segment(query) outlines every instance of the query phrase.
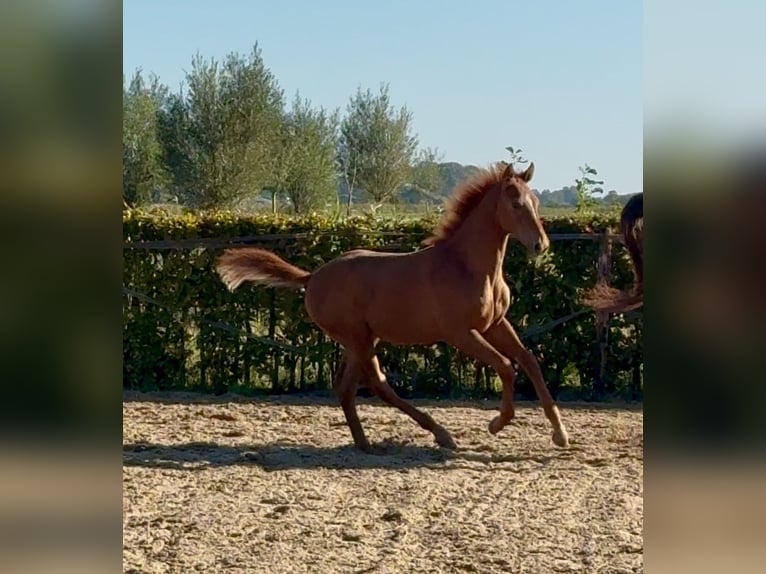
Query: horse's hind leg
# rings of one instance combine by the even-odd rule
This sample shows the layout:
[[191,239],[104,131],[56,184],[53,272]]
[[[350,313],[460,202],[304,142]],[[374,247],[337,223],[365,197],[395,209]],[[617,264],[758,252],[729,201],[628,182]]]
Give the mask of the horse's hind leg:
[[424,429],[432,432],[438,444],[446,448],[455,449],[456,445],[449,432],[443,427],[434,421],[430,415],[418,409],[397,395],[393,388],[389,385],[380,367],[377,357],[375,355],[364,361],[362,367],[366,383],[374,393],[387,403],[397,408],[412,418]]
[[366,452],[370,452],[370,445],[366,438],[360,422],[356,408],[356,393],[358,384],[362,374],[359,363],[345,355],[333,381],[333,388],[339,400],[355,444],[358,448]]

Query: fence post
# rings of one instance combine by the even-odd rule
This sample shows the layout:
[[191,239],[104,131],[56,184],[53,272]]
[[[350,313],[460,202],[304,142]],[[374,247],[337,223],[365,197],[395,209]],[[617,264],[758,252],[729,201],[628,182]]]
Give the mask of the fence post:
[[[274,288],[269,288],[269,315],[268,336],[271,341],[275,340],[276,326],[277,319],[276,314],[276,293]],[[277,392],[280,390],[279,377],[279,355],[276,348],[275,350],[274,348],[272,358],[271,389],[272,392]]]
[[207,388],[207,362],[208,356],[207,327],[206,323],[200,320],[198,326],[199,371],[199,382],[200,388]]
[[632,392],[635,397],[641,396],[642,389],[641,380],[641,367],[642,363],[640,355],[638,352],[639,339],[642,335],[640,328],[634,326],[635,345],[633,350],[632,365]]
[[[610,315],[604,312],[596,312],[596,340],[598,351],[598,366],[596,370],[594,384],[594,393],[598,398],[602,397],[605,391],[606,383],[606,365],[608,353],[608,327]],[[606,228],[599,242],[600,247],[597,265],[597,281],[609,284],[611,272],[611,249],[612,245],[610,237],[610,230]]]
[[[251,367],[251,359],[250,361],[251,354],[248,348],[249,339],[241,344],[241,349],[243,364],[243,385],[247,388],[249,388],[251,383],[251,377],[250,373]],[[245,321],[245,331],[248,337],[252,336],[252,327],[249,319]]]

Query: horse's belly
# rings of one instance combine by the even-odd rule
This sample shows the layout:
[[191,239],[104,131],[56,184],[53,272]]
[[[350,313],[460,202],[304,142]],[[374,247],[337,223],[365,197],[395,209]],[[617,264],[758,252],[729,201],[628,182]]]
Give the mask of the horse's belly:
[[376,337],[391,343],[401,345],[428,344],[438,339],[440,328],[428,309],[427,305],[422,302],[406,300],[402,298],[397,301],[389,301],[388,304],[370,308],[367,318],[367,324]]
[[374,336],[384,341],[396,345],[424,345],[433,343],[440,340],[439,334],[439,330],[426,324],[414,324],[410,322],[406,324],[392,325],[387,322],[384,324],[369,324]]

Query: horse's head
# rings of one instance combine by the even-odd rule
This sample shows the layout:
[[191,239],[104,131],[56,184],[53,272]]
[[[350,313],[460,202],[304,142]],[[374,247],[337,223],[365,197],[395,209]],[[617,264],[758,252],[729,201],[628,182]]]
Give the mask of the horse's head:
[[535,256],[542,254],[549,247],[550,241],[542,225],[539,214],[539,201],[528,185],[534,175],[534,162],[522,173],[515,173],[512,164],[508,164],[501,177],[497,207],[497,213],[498,221],[503,230],[520,241],[527,249],[530,255]]

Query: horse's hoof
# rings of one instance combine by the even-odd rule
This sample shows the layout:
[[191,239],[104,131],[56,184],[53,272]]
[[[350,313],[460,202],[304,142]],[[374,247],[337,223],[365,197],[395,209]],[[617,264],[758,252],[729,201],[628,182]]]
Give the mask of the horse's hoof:
[[449,433],[449,432],[442,428],[437,430],[434,434],[437,444],[445,448],[453,450],[457,448],[457,445],[454,440]]
[[565,429],[562,427],[553,431],[552,438],[554,444],[562,448],[569,447],[569,441],[567,433]]
[[503,421],[500,415],[496,415],[490,422],[488,426],[489,432],[493,435],[495,435],[506,426],[507,422]]

